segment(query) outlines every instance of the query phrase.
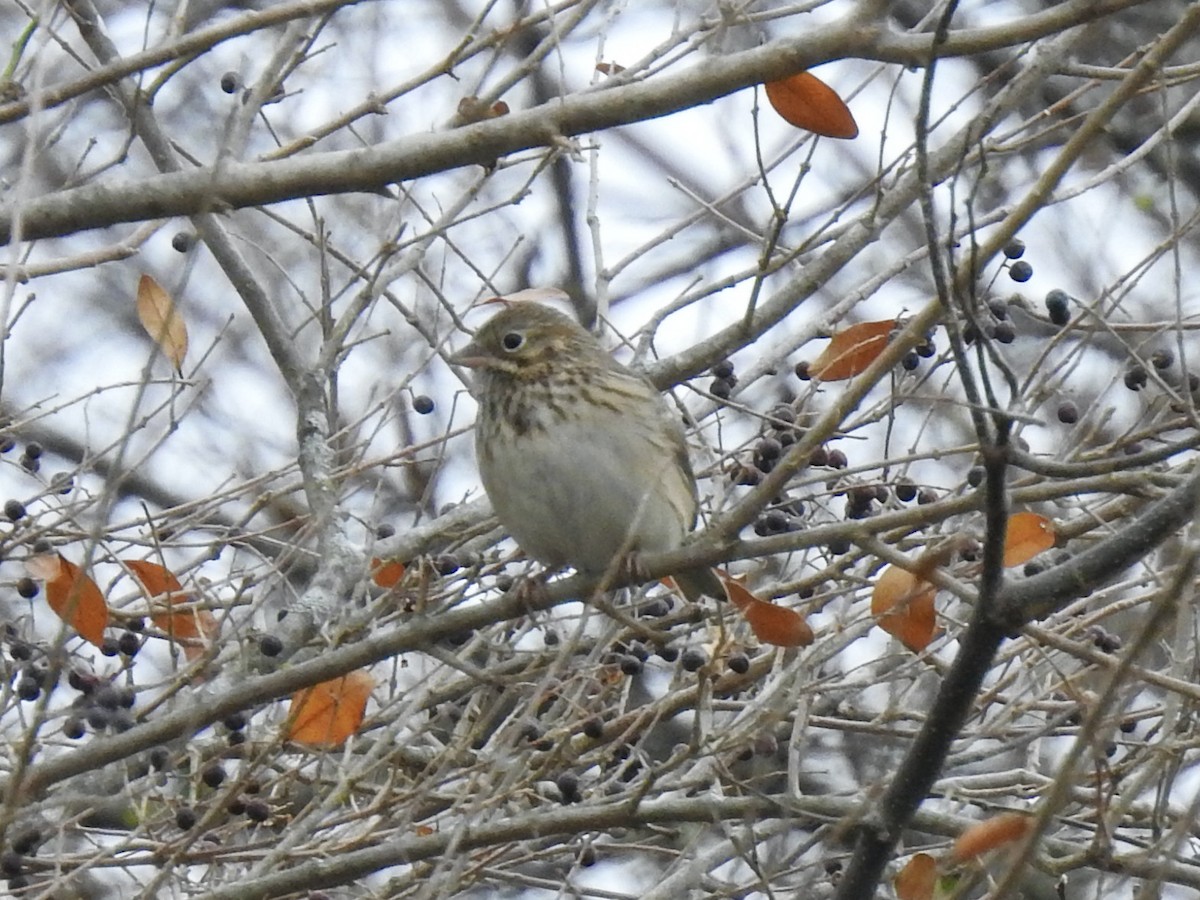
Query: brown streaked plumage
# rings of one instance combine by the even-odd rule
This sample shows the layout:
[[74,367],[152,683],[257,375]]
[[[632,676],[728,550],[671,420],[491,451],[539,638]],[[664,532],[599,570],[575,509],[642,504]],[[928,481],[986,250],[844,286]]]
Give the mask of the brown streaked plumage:
[[[476,453],[483,484],[501,523],[529,555],[551,567],[570,566],[588,574],[601,574],[625,554],[656,552],[676,548],[695,524],[697,511],[696,487],[681,426],[662,398],[646,380],[613,359],[591,334],[566,316],[546,306],[528,302],[510,305],[491,318],[452,360],[476,370],[475,392],[480,408],[476,425]],[[721,596],[718,582],[709,570],[690,572],[678,580],[689,596],[705,593]]]

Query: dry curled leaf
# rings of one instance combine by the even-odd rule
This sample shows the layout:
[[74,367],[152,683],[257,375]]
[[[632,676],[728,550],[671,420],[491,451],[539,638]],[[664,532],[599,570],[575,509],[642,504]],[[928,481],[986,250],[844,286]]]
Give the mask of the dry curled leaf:
[[190,662],[203,654],[206,647],[219,632],[219,623],[212,612],[187,605],[191,597],[182,587],[175,575],[160,564],[151,561],[127,560],[123,563],[132,571],[151,599],[151,619],[155,626],[183,648],[184,655]]
[[924,650],[937,634],[935,603],[936,588],[932,584],[897,566],[890,565],[879,576],[872,594],[872,614],[876,616],[879,627],[899,640],[909,649],[916,653]]
[[188,343],[186,326],[171,297],[151,276],[143,274],[140,279],[137,291],[137,311],[139,320],[143,328],[177,372],[181,373]]
[[364,670],[357,670],[346,675],[296,692],[291,699],[286,734],[290,740],[313,747],[329,749],[339,746],[359,729],[364,717],[366,704],[375,683],[373,677]]
[[827,381],[842,380],[856,376],[866,369],[885,349],[892,333],[898,325],[896,319],[872,322],[857,323],[833,335],[830,344],[809,367],[810,376]]
[[768,602],[756,596],[735,579],[718,570],[713,570],[718,572],[729,600],[740,611],[758,640],[771,645],[785,647],[809,646],[816,636],[802,615],[793,610]]
[[852,139],[858,135],[858,128],[850,110],[835,91],[811,73],[802,72],[790,77],[765,83],[764,87],[768,100],[777,113],[790,124],[823,136],[842,139]]
[[905,864],[893,880],[893,887],[899,900],[932,900],[938,881],[937,863],[933,857],[925,853],[917,853]]
[[50,553],[31,558],[26,564],[27,570],[32,577],[43,579],[47,603],[56,614],[88,641],[98,647],[102,644],[108,620],[108,608],[102,593],[92,578],[75,565],[56,553]]
[[1040,515],[1030,512],[1019,512],[1010,516],[1007,525],[1003,564],[1006,568],[1021,565],[1040,553],[1054,546],[1056,539],[1055,529],[1052,521]]
[[396,560],[386,560],[376,557],[371,560],[370,570],[372,579],[377,586],[384,589],[394,588],[401,580],[406,570],[405,564]]
[[968,827],[955,841],[952,851],[952,858],[959,863],[966,862],[983,854],[1023,839],[1033,827],[1034,818],[1021,812],[1009,812],[997,815]]

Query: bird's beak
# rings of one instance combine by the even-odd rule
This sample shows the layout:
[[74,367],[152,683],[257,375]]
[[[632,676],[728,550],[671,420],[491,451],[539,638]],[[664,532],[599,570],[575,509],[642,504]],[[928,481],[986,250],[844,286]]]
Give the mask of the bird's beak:
[[487,356],[476,343],[473,341],[447,358],[451,364],[474,369],[484,367],[487,363]]

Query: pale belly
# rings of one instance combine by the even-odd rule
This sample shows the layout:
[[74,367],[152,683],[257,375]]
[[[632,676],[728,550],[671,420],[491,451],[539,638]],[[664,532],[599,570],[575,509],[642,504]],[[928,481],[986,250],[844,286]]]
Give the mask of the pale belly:
[[637,433],[613,420],[600,427],[585,429],[559,422],[552,434],[534,430],[495,450],[490,460],[480,459],[481,477],[501,522],[527,554],[552,567],[567,565],[588,573],[603,573],[619,553],[660,551],[677,547],[694,523],[696,504],[689,474],[681,471],[675,457],[675,446],[666,436]]

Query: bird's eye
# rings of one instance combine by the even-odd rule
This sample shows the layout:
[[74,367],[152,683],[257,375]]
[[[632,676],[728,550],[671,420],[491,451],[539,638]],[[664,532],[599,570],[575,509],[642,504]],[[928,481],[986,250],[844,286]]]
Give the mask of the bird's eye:
[[520,332],[512,331],[503,335],[501,342],[502,347],[509,352],[513,352],[521,348],[525,341],[524,335]]

